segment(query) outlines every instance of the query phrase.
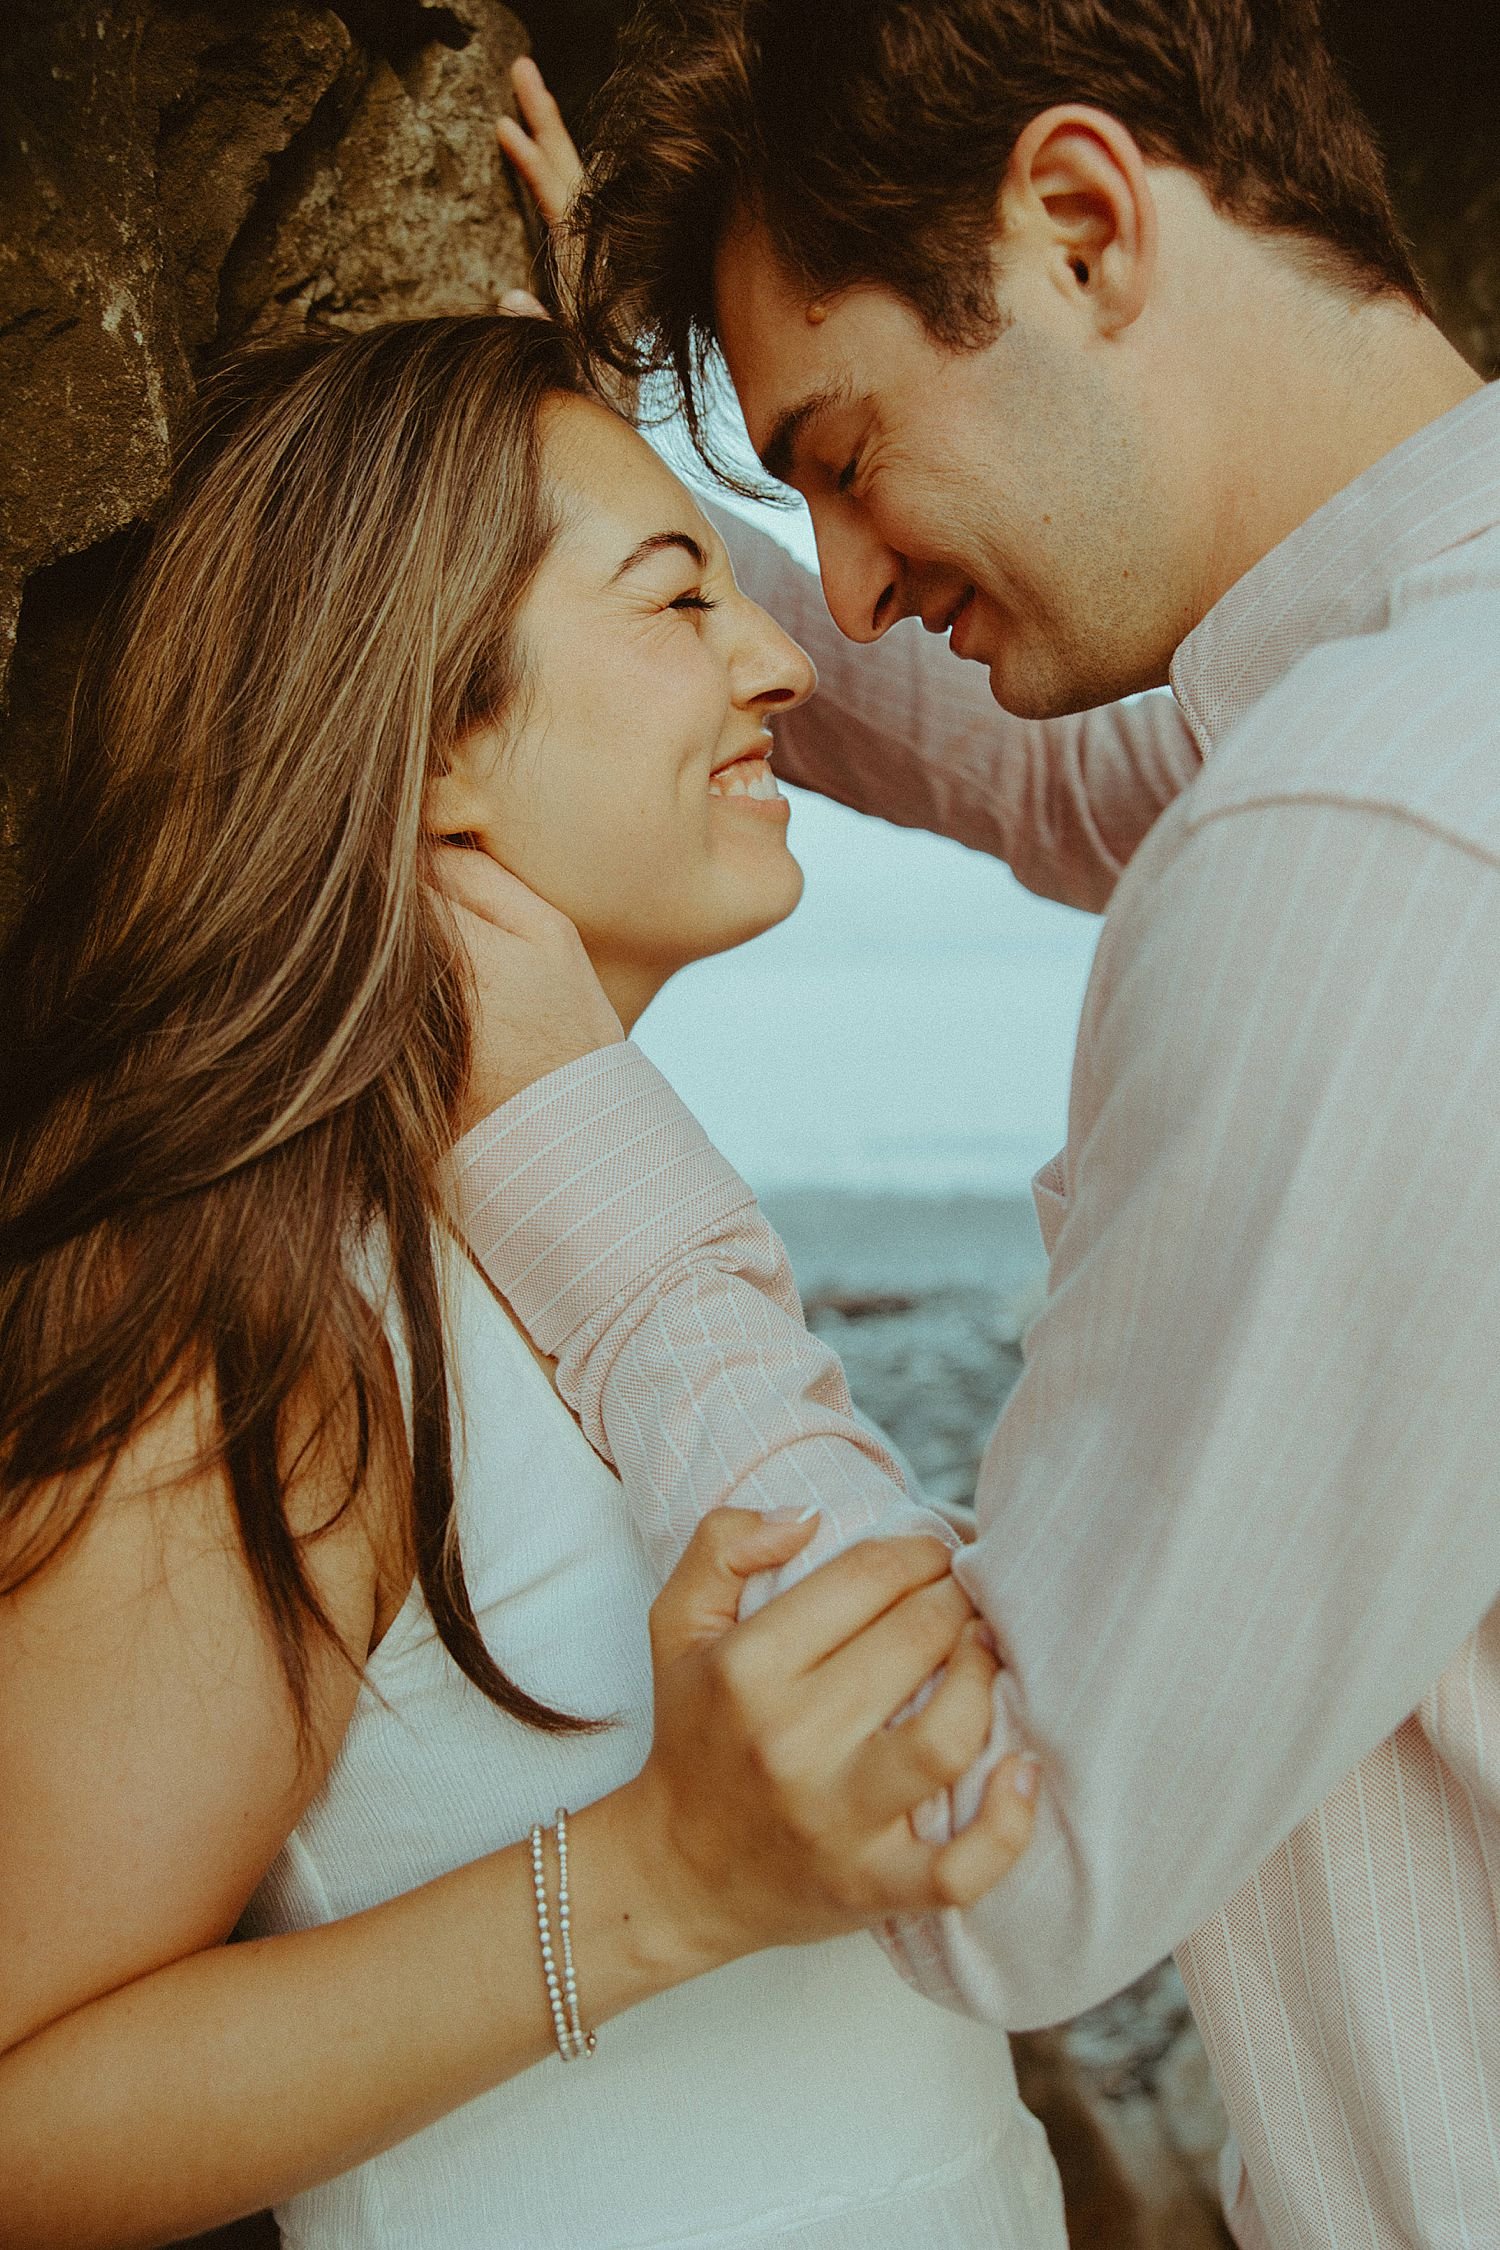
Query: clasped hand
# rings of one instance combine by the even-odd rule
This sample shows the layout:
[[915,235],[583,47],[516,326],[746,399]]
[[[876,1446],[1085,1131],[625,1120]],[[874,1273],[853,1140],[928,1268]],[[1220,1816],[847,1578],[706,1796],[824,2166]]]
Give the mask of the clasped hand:
[[[691,1974],[768,1946],[820,1941],[884,1919],[973,1903],[1005,1875],[1031,1840],[1036,1763],[1014,1754],[997,1764],[974,1820],[946,1845],[921,1842],[908,1817],[923,1799],[957,1781],[977,1759],[990,1733],[996,1656],[936,1537],[865,1540],[822,1565],[741,1624],[735,1616],[746,1575],[783,1564],[804,1546],[816,1526],[725,1507],[706,1516],[651,1613],[656,1722],[651,1757],[625,1796],[635,1797],[659,1906]],[[918,1687],[941,1668],[939,1685],[918,1714],[891,1725]]]

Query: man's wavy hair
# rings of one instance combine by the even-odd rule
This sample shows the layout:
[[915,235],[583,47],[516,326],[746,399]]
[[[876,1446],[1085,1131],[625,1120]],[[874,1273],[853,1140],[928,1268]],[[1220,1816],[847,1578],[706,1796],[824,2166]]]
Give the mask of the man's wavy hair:
[[1219,210],[1247,227],[1288,238],[1328,280],[1358,295],[1426,300],[1391,203],[1380,148],[1322,37],[1318,0],[812,0],[644,0],[631,24],[597,121],[588,182],[576,210],[575,324],[588,357],[632,376],[670,376],[700,452],[728,483],[739,481],[707,441],[704,408],[716,347],[713,269],[726,228],[743,215],[762,227],[778,260],[811,297],[859,284],[881,285],[914,308],[934,338],[958,351],[990,342],[1000,326],[991,268],[996,197],[1016,141],[1030,120],[1057,103],[1086,102],[1120,119],[1149,159],[1191,170]]

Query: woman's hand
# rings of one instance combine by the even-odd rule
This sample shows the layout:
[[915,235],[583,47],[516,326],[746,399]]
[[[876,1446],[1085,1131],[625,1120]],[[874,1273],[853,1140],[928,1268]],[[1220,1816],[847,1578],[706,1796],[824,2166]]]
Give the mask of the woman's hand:
[[[655,1876],[628,1886],[651,1903],[678,1973],[690,1974],[763,1947],[821,1940],[886,1918],[970,1904],[1002,1878],[1031,1840],[1036,1763],[1012,1756],[995,1769],[976,1819],[946,1846],[919,1843],[907,1816],[927,1795],[956,1781],[976,1760],[990,1733],[996,1658],[939,1540],[917,1537],[863,1542],[826,1563],[743,1623],[734,1622],[745,1579],[800,1552],[816,1525],[721,1508],[705,1518],[650,1615],[656,1695],[654,1748],[639,1778],[609,1803],[635,1826],[615,1847]],[[942,1682],[921,1713],[893,1729],[886,1724],[940,1665]]]
[[434,853],[434,878],[451,911],[455,932],[468,958],[477,992],[469,1075],[459,1120],[461,1133],[536,1080],[594,1050],[624,1038],[621,1022],[603,989],[573,923],[481,850],[444,845]]
[[[315,1735],[303,1742],[244,1562],[223,1473],[200,1466],[212,1397],[205,1390],[164,1411],[132,1445],[103,1505],[56,1560],[5,1599],[0,1698],[17,1720],[0,1731],[0,1955],[0,2250],[118,2250],[187,2238],[333,2178],[556,2051],[540,1958],[529,1842],[517,1841],[378,1904],[314,1927],[229,1945],[225,1939],[338,1753],[361,1680],[334,1645],[312,1644]],[[997,1780],[976,1823],[942,1851],[912,1842],[904,1808],[969,1762],[986,1735],[993,1660],[963,1629],[971,1614],[936,1540],[867,1543],[836,1558],[741,1625],[734,1621],[745,1579],[798,1553],[816,1526],[727,1510],[708,1516],[652,1611],[657,1739],[640,1774],[569,1818],[570,1925],[585,2019],[593,2026],[755,1947],[813,1939],[897,1912],[972,1899],[1004,1873],[1028,1838],[1031,1807]],[[354,1510],[334,1449],[315,1448],[301,1500],[312,1584],[351,1652],[363,1653],[375,1604],[368,1493]],[[881,1735],[885,1716],[946,1656],[948,1676],[921,1717]],[[371,1889],[400,1878],[377,1860]]]

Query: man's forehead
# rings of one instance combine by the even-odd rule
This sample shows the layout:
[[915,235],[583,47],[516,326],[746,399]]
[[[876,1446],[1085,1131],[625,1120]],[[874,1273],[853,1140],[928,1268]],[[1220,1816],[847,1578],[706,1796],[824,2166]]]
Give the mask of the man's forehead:
[[725,360],[743,411],[751,444],[771,474],[783,478],[796,440],[816,414],[847,402],[850,379],[817,308],[775,255],[762,228],[743,221],[727,230],[715,264],[715,324]]

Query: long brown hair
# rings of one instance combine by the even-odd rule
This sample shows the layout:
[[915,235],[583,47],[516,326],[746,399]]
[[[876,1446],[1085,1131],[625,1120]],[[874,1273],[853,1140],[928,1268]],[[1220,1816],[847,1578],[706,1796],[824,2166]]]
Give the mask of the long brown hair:
[[[207,1379],[244,1554],[305,1727],[310,1636],[331,1633],[287,1513],[291,1409],[313,1391],[323,1431],[346,1429],[351,1499],[381,1446],[410,1465],[410,1543],[421,1588],[443,1643],[470,1680],[516,1719],[553,1732],[585,1725],[541,1704],[508,1678],[480,1638],[458,1555],[439,1259],[440,1174],[468,1056],[467,980],[424,878],[423,794],[432,764],[466,727],[498,714],[524,693],[515,635],[519,606],[553,535],[539,453],[543,406],[581,384],[566,342],[542,321],[450,317],[252,348],[212,384],[169,505],[79,702],[26,910],[0,962],[0,1587],[20,1584],[83,1523],[142,1422]],[[380,1324],[352,1268],[351,1246],[382,1234],[411,1367],[410,1439],[389,1381]]]

